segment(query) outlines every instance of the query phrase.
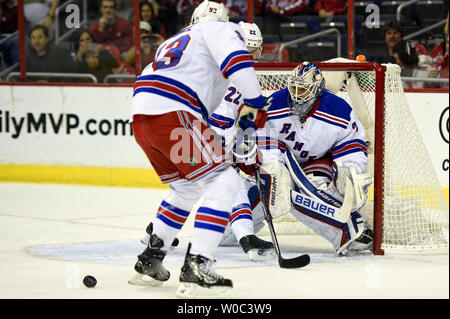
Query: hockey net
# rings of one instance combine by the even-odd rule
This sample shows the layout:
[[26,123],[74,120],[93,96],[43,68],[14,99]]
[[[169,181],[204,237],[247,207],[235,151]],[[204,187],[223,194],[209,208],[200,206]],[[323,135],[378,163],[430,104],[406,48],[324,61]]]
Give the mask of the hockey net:
[[[363,210],[374,230],[374,254],[415,252],[424,253],[448,253],[449,231],[449,211],[448,202],[432,165],[421,136],[410,110],[402,87],[399,66],[391,64],[385,65],[374,63],[350,63],[336,59],[332,62],[318,63],[326,80],[326,88],[346,100],[352,106],[361,122],[365,127],[368,143],[369,170],[374,176],[375,181]],[[296,64],[261,64],[255,66],[264,95],[268,95],[286,86],[287,76]],[[273,221],[278,234],[312,234],[312,232],[289,214]]]

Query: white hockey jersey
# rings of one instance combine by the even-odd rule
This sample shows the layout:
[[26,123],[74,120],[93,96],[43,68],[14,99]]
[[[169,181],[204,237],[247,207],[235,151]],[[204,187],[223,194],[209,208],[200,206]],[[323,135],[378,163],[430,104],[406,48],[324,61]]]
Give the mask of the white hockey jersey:
[[208,119],[208,123],[214,131],[224,139],[224,146],[228,146],[232,143],[237,131],[236,125],[236,121],[238,117],[240,111],[243,106],[243,100],[242,95],[235,86],[232,85],[228,87],[227,92],[223,98],[221,103],[217,109],[210,115]]
[[292,102],[288,88],[272,93],[272,104],[267,113],[268,119],[263,130],[258,131],[257,142],[264,155],[263,160],[276,159],[284,163],[282,154],[287,147],[301,164],[328,156],[332,157],[333,161],[341,161],[344,166],[356,166],[361,174],[367,171],[367,151],[365,131],[352,108],[345,100],[326,90],[322,92],[309,115],[301,121],[298,116],[292,114],[289,106]]
[[241,93],[247,104],[259,108],[264,106],[265,102],[253,68],[254,61],[247,49],[242,30],[238,24],[227,22],[205,20],[189,26],[167,40],[158,48],[154,62],[148,65],[137,79],[134,88],[133,99],[131,111],[131,122],[134,114],[146,114],[151,115],[167,113],[172,111],[183,110],[191,113],[198,118],[208,119],[209,115],[215,111],[222,101],[231,80]]

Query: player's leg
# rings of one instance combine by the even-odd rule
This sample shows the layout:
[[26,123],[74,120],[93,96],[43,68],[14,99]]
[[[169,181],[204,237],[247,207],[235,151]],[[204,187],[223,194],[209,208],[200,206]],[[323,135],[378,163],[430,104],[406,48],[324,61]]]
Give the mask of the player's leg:
[[177,296],[185,298],[203,298],[207,297],[220,298],[226,298],[231,297],[232,282],[216,273],[213,266],[214,259],[217,248],[222,239],[230,217],[231,209],[237,194],[238,190],[235,186],[239,181],[240,177],[231,166],[227,166],[197,181],[202,190],[203,201],[196,213],[192,238],[181,272],[180,279],[180,285],[177,291]]
[[224,298],[231,297],[232,291],[232,282],[216,273],[213,266],[215,254],[228,223],[232,207],[239,190],[235,185],[239,184],[241,178],[231,166],[231,160],[226,154],[220,142],[215,139],[212,131],[207,124],[197,119],[185,112],[179,112],[180,118],[191,141],[191,155],[188,163],[179,163],[178,168],[182,176],[200,188],[203,200],[196,212],[192,237],[180,275],[180,285],[177,291],[177,296],[184,298]]
[[261,239],[256,236],[255,225],[258,232],[263,226],[263,216],[257,215],[255,219],[253,217],[248,195],[248,189],[251,185],[243,179],[241,179],[241,185],[239,193],[236,199],[236,203],[233,207],[230,218],[230,223],[226,231],[223,239],[220,245],[230,245],[239,243],[246,254],[248,254],[249,258],[254,261],[265,260],[274,258],[275,254],[272,243]]
[[[138,285],[160,285],[169,279],[170,274],[164,267],[162,263],[175,237],[187,219],[192,208],[200,197],[200,191],[197,185],[193,184],[182,178],[182,174],[170,159],[170,142],[162,146],[158,145],[167,141],[167,137],[173,130],[183,126],[176,124],[177,117],[174,113],[160,116],[135,116],[133,123],[133,128],[136,140],[146,154],[163,183],[170,183],[169,194],[161,203],[156,216],[147,228],[148,238],[145,250],[139,255],[135,268],[137,274],[128,282]],[[156,136],[150,128],[160,125],[158,132],[160,136]]]

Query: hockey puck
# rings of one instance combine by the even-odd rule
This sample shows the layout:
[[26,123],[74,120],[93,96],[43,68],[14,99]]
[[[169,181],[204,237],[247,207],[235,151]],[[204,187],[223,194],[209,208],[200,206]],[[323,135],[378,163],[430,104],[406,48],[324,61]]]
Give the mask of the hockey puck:
[[84,277],[83,282],[86,287],[91,288],[95,287],[97,283],[97,282],[96,278],[90,275],[88,275]]

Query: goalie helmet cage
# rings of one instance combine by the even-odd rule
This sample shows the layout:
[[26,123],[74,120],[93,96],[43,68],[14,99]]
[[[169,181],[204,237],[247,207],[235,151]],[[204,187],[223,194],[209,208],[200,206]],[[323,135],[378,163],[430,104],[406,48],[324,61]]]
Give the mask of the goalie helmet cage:
[[[448,202],[432,165],[427,151],[406,100],[400,77],[400,66],[393,64],[382,65],[377,63],[355,63],[348,60],[343,63],[324,62],[315,64],[323,71],[326,82],[326,88],[349,102],[366,130],[370,170],[374,175],[374,184],[364,209],[373,225],[374,234],[373,251],[375,255],[418,253],[448,253]],[[287,76],[298,63],[256,63],[255,68],[264,96],[286,87]]]

